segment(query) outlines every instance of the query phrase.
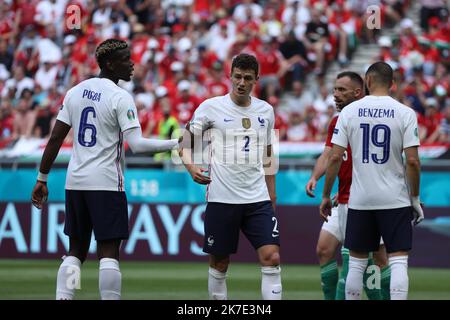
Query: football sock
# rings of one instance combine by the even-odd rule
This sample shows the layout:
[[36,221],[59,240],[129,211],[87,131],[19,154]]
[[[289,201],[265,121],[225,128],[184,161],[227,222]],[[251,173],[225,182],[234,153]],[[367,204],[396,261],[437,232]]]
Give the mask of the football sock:
[[382,300],[390,300],[390,287],[391,271],[389,266],[386,266],[381,269],[381,290]]
[[345,300],[345,284],[348,272],[349,258],[349,250],[346,248],[342,247],[341,249],[342,263],[342,268],[337,285],[336,294],[336,300]]
[[[374,268],[378,269],[378,266],[375,265],[373,260],[372,257],[369,257],[368,262],[368,264],[363,276],[363,284],[365,292],[369,300],[382,300],[381,292],[380,275],[377,271],[373,272]],[[374,277],[378,277],[378,279],[374,279]],[[375,283],[372,282],[375,281]]]
[[227,300],[227,295],[226,276],[226,272],[221,272],[211,267],[209,267],[208,276],[208,287],[209,299],[212,300]]
[[263,300],[281,300],[282,296],[281,272],[280,266],[264,266],[260,268],[262,273],[261,288],[262,296]]
[[389,263],[391,271],[390,292],[390,296],[391,300],[407,300],[409,282],[407,270],[408,266],[408,256],[396,256],[389,258]]
[[321,281],[321,285],[325,300],[334,300],[336,295],[336,288],[338,280],[339,275],[338,273],[338,269],[336,260],[333,260],[321,266],[320,265]]
[[109,258],[101,258],[99,266],[99,285],[100,295],[102,300],[120,300],[121,296],[121,274],[119,266],[119,262],[115,259]]
[[77,257],[73,256],[66,256],[60,266],[58,272],[57,277],[56,300],[72,300],[74,295],[75,288],[79,288],[80,280],[80,273],[81,261]]
[[349,270],[345,284],[346,300],[361,300],[361,295],[363,284],[363,275],[366,269],[368,261],[368,258],[364,258],[362,259],[350,256],[349,259]]

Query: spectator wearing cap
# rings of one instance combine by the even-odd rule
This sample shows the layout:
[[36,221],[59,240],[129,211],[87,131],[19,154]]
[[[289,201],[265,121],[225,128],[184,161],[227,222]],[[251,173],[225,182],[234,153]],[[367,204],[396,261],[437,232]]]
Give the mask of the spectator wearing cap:
[[56,80],[58,69],[56,63],[59,61],[52,61],[50,57],[45,56],[41,58],[41,64],[38,70],[35,75],[34,79],[37,84],[45,91],[49,90],[53,86],[56,84]]
[[[150,112],[150,116],[149,131],[151,135],[158,135],[158,125],[159,121],[163,118],[163,114],[162,110],[165,105],[173,106],[173,99],[170,98],[168,90],[165,86],[159,86],[154,89],[155,100],[153,106]],[[172,115],[174,113],[171,108]]]
[[233,18],[235,21],[242,22],[246,22],[250,21],[259,20],[263,15],[263,9],[260,4],[252,2],[254,1],[252,0],[242,0],[242,3],[238,4],[235,8],[234,12],[233,13]]
[[226,20],[220,20],[219,22],[220,30],[217,34],[211,37],[211,42],[209,46],[209,49],[214,52],[221,61],[225,61],[227,59],[230,49],[235,42],[236,38],[235,36],[229,33]]
[[401,54],[404,54],[411,51],[418,50],[419,48],[419,43],[417,37],[414,32],[413,29],[414,24],[412,20],[408,18],[406,18],[401,21],[400,26],[400,46]]
[[439,17],[444,13],[442,12],[447,12],[448,14],[448,10],[447,5],[445,0],[421,0],[420,19],[420,25],[423,30],[428,31],[429,26],[428,23],[430,18],[435,17]]
[[187,80],[181,80],[177,85],[178,92],[173,105],[176,116],[181,125],[186,124],[192,117],[193,113],[198,106],[202,102],[198,98],[190,93],[191,86],[191,82]]
[[[157,124],[157,134],[160,139],[173,139],[179,137],[178,130],[180,125],[176,117],[172,115],[171,107],[169,103],[165,100],[163,100],[161,106],[161,110],[162,116],[159,120]],[[167,152],[155,154],[154,159],[158,161],[170,160],[172,155],[172,151],[167,151]]]
[[392,60],[392,50],[391,52],[392,46],[392,41],[390,37],[388,36],[381,36],[378,40],[378,44],[380,48],[379,56],[374,59],[376,61],[388,61]]
[[419,135],[420,141],[422,141],[426,144],[431,144],[435,142],[439,139],[440,132],[439,131],[439,126],[442,120],[443,116],[439,111],[438,101],[433,97],[426,98],[425,107],[425,115],[418,115],[418,122],[420,130]]
[[219,61],[217,61],[212,64],[210,71],[210,77],[206,81],[207,98],[212,98],[212,97],[225,95],[229,92],[230,88],[230,84],[228,79],[224,75],[223,68],[223,64]]

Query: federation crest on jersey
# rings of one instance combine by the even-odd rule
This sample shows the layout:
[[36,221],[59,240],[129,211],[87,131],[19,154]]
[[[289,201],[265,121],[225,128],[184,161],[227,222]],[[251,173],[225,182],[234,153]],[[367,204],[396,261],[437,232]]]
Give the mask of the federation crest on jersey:
[[130,121],[135,119],[135,114],[133,110],[131,109],[130,108],[127,112],[127,116]]
[[251,126],[251,120],[248,118],[242,118],[242,125],[245,129],[249,129]]

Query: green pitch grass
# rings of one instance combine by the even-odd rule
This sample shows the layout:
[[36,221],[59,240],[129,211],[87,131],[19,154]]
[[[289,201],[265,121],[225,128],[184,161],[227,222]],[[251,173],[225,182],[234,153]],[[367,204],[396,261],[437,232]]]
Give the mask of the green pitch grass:
[[[206,263],[154,262],[121,262],[122,282],[122,299],[165,299],[169,300],[200,299],[207,299],[207,273],[208,267]],[[0,299],[54,299],[56,276],[60,261],[56,260],[0,260]],[[282,265],[283,299],[322,299],[318,266],[290,265]],[[433,269],[409,268],[410,286],[409,299],[450,299],[450,269]],[[241,264],[235,263],[230,266],[228,280],[228,295],[230,299],[261,299],[260,290],[260,268],[256,264]],[[81,280],[81,290],[76,290],[76,299],[98,299],[98,263],[94,261],[87,261],[82,269]]]

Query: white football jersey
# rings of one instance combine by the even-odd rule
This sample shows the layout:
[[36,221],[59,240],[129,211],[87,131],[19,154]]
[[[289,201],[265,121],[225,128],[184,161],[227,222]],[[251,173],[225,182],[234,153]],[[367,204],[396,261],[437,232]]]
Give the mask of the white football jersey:
[[[190,123],[190,131],[196,135],[200,135],[204,132],[209,143],[208,158],[204,162],[209,163],[209,173],[212,181],[208,186],[206,197],[208,202],[217,202],[235,204],[251,203],[270,200],[265,180],[263,165],[263,154],[265,147],[272,144],[271,136],[274,126],[274,110],[267,102],[251,96],[251,104],[247,107],[240,107],[233,102],[229,94],[225,95],[205,100],[196,110]],[[195,158],[199,153],[194,153],[194,162],[198,162]]]
[[91,78],[80,83],[68,91],[58,115],[57,119],[71,126],[74,134],[72,155],[69,163],[66,181],[66,189],[78,190],[124,191],[124,180],[123,173],[124,165],[123,142],[123,131],[140,126],[134,101],[130,94],[107,78]]
[[405,148],[420,145],[418,134],[417,116],[413,110],[388,96],[367,96],[345,107],[340,114],[333,134],[332,143],[346,148],[349,143],[352,150],[353,167],[352,172],[352,183],[350,191],[349,208],[359,210],[391,209],[409,206],[411,205],[402,154]]

